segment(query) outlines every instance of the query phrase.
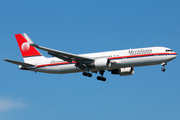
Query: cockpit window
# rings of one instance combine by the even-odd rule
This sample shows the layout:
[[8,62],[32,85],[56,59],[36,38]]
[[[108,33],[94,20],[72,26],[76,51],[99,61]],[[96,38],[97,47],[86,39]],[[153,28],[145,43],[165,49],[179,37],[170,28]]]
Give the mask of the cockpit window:
[[173,52],[173,50],[169,49],[167,50],[165,51],[167,52]]

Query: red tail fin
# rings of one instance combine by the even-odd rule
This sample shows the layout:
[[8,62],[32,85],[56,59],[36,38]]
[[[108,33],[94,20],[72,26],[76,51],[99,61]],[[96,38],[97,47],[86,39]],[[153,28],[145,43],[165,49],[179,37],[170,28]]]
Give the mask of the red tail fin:
[[32,46],[29,45],[27,41],[22,34],[15,34],[16,39],[20,49],[22,56],[25,57],[38,56],[42,56],[41,53]]

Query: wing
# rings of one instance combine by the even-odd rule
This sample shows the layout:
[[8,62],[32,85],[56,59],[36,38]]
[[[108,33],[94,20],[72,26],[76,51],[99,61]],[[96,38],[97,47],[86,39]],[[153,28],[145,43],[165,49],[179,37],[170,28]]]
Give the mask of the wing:
[[17,61],[5,59],[2,60],[18,65],[20,65],[28,67],[33,67],[37,65],[34,65],[30,64]]
[[23,33],[26,39],[30,45],[40,49],[48,52],[48,54],[49,54],[56,57],[64,60],[65,61],[71,62],[74,61],[84,61],[85,63],[85,61],[89,62],[93,62],[94,60],[94,59],[86,57],[84,57],[77,55],[65,52],[52,49],[44,47],[37,45],[30,39],[26,33]]

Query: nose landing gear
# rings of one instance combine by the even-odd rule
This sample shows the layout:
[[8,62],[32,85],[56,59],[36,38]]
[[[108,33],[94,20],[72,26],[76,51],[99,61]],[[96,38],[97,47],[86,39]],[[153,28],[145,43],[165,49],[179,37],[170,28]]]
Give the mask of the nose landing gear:
[[161,64],[163,67],[161,70],[163,72],[165,72],[165,68],[164,67],[168,64],[165,62]]
[[162,68],[161,71],[164,72],[165,72],[165,68]]

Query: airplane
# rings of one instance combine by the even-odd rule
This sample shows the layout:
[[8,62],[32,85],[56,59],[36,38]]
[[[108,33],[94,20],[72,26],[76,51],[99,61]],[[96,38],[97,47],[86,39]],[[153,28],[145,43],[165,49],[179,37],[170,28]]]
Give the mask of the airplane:
[[[105,71],[107,71],[111,72],[111,74],[123,76],[132,75],[134,74],[134,67],[154,65],[162,64],[162,69],[160,69],[164,72],[165,71],[165,67],[169,61],[174,60],[177,56],[177,52],[176,54],[173,50],[166,47],[151,47],[143,48],[131,49],[112,51],[102,52],[83,54],[76,55],[76,54],[69,53],[40,46],[34,43],[26,33],[22,33],[24,34],[15,34],[16,39],[22,55],[23,57],[24,62],[15,61],[13,60],[5,59],[3,60],[14,64],[19,65],[19,69],[23,70],[27,70],[37,72],[49,73],[54,74],[60,74],[73,73],[82,72],[83,76],[92,77],[92,73],[98,73],[99,71],[100,76],[97,76],[97,80],[103,81],[107,81],[105,77],[103,77]],[[48,58],[43,56],[37,49],[45,50],[48,54],[52,56],[53,57]]]

